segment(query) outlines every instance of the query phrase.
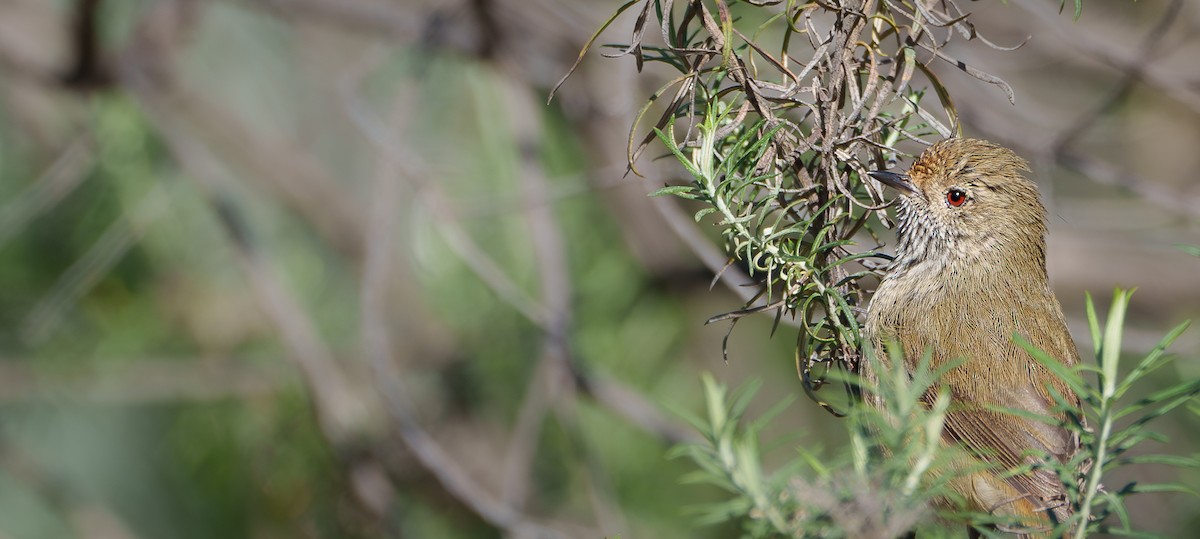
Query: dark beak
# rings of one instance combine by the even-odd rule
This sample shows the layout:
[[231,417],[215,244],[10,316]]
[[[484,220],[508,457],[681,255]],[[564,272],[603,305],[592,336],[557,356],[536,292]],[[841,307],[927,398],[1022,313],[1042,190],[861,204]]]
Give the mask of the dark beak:
[[913,195],[919,194],[918,190],[912,183],[910,179],[907,175],[884,171],[872,171],[867,173],[873,178],[884,184],[899,190],[902,194]]

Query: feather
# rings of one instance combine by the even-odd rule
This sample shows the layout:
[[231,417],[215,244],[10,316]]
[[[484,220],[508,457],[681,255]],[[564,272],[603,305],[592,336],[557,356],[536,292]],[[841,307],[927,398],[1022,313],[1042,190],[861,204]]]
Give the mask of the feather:
[[[970,139],[949,139],[933,145],[913,164],[908,175],[916,192],[904,195],[898,207],[899,237],[896,260],[869,305],[865,333],[878,351],[885,342],[899,342],[910,373],[918,358],[929,352],[933,370],[960,360],[937,381],[951,393],[943,435],[944,443],[962,446],[974,461],[993,465],[994,469],[981,471],[964,462],[965,476],[950,480],[951,488],[963,496],[973,509],[1017,516],[1036,530],[1048,530],[1071,516],[1066,488],[1055,472],[1042,469],[1015,475],[1005,471],[1034,463],[1040,454],[1067,464],[1079,450],[1079,438],[1067,428],[1005,413],[1000,409],[1013,409],[1066,421],[1052,395],[1058,393],[1078,408],[1078,399],[1071,389],[1012,340],[1014,333],[1068,366],[1080,361],[1058,302],[1050,288],[1045,267],[1045,211],[1038,198],[1037,186],[1023,176],[1027,163],[1002,146]],[[967,192],[966,204],[947,204],[944,197],[951,189]],[[938,387],[923,399],[931,406]],[[863,372],[868,381],[875,375]]]

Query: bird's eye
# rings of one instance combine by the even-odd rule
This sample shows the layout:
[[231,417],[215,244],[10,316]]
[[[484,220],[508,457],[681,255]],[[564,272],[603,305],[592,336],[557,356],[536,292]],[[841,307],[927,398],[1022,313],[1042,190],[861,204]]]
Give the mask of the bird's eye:
[[951,188],[946,195],[946,200],[949,205],[953,207],[958,207],[963,205],[968,198],[966,192],[957,188]]

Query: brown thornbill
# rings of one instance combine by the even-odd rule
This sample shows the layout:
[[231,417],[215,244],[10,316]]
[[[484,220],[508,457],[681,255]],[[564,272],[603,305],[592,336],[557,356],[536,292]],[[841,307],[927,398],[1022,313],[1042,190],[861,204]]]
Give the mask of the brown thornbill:
[[[1080,439],[1068,429],[1005,413],[995,408],[1018,409],[1060,419],[1053,391],[1078,408],[1076,393],[1013,341],[1014,333],[1068,366],[1080,361],[1059,304],[1048,283],[1045,255],[1046,215],[1035,184],[1024,177],[1028,164],[1009,149],[981,140],[954,138],[935,143],[914,162],[907,174],[874,171],[870,176],[898,190],[898,248],[892,267],[876,291],[868,309],[866,333],[880,360],[887,361],[886,345],[897,343],[910,374],[923,354],[930,353],[933,370],[959,360],[962,364],[946,372],[925,397],[931,406],[940,386],[948,389],[951,401],[942,436],[944,442],[959,445],[993,467],[962,466],[974,470],[950,481],[949,486],[970,509],[1015,518],[1021,525],[1002,529],[1041,537],[1073,513],[1058,474],[1046,469],[1013,475],[1004,471],[1037,461],[1031,454],[1047,454],[1065,464],[1079,451]],[[864,373],[866,380],[876,379],[868,366]],[[874,406],[883,406],[876,396],[867,396]]]

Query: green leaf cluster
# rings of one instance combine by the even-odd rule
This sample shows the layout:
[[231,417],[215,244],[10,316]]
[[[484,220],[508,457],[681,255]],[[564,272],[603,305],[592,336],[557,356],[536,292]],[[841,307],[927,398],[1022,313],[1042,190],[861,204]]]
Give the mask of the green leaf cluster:
[[[637,114],[628,141],[629,168],[636,172],[637,160],[654,141],[660,143],[689,173],[684,183],[670,182],[655,195],[673,195],[693,202],[696,221],[712,223],[720,232],[731,266],[747,273],[760,286],[742,308],[709,320],[735,322],[745,315],[767,312],[797,328],[797,367],[807,393],[832,412],[835,408],[814,394],[840,370],[855,370],[861,358],[859,323],[872,280],[890,258],[878,251],[880,229],[891,227],[881,186],[866,180],[868,171],[891,167],[903,153],[897,146],[916,141],[916,147],[953,134],[959,126],[951,95],[927,64],[938,59],[957,64],[944,50],[952,36],[974,39],[978,35],[967,15],[951,4],[935,6],[897,2],[864,3],[858,11],[824,3],[643,0],[624,3],[600,30],[626,11],[638,12],[628,44],[612,46],[611,56],[634,56],[639,69],[656,62],[679,73],[652,94]],[[970,75],[1011,91],[1003,81],[969,67]],[[938,97],[933,109],[923,101],[930,89]],[[662,40],[652,40],[651,21],[657,21]],[[641,124],[657,116],[644,136]],[[949,32],[931,32],[932,27],[955,29]]]
[[[717,485],[729,493],[728,500],[697,508],[703,523],[739,520],[745,537],[897,537],[916,529],[921,537],[957,536],[967,526],[986,537],[1004,537],[995,526],[1008,523],[994,515],[949,509],[933,500],[957,501],[946,485],[954,477],[983,470],[989,466],[967,458],[959,448],[942,444],[941,435],[949,398],[938,386],[940,375],[957,364],[933,370],[926,355],[910,373],[899,356],[881,360],[868,354],[879,380],[846,380],[875,394],[883,406],[854,406],[845,424],[851,441],[849,453],[829,456],[796,446],[797,455],[777,470],[765,471],[759,437],[770,420],[791,402],[783,402],[761,417],[746,420],[745,413],[758,384],[730,393],[706,374],[703,379],[708,416],[690,419],[703,436],[704,441],[679,447],[674,454],[692,459],[698,467],[686,480]],[[1181,323],[1126,371],[1121,356],[1122,329],[1131,292],[1117,290],[1103,328],[1089,296],[1088,317],[1096,352],[1094,361],[1070,368],[1021,340],[1033,359],[1050,369],[1081,397],[1082,410],[1059,398],[1066,420],[1015,410],[1004,411],[1065,427],[1079,436],[1082,448],[1076,457],[1065,464],[1043,455],[1042,464],[1007,471],[1021,474],[1035,467],[1053,469],[1063,482],[1075,514],[1051,533],[1076,539],[1097,534],[1143,537],[1154,535],[1139,530],[1125,503],[1130,496],[1149,492],[1197,495],[1196,487],[1177,482],[1105,484],[1119,468],[1152,464],[1187,469],[1200,468],[1196,455],[1153,454],[1134,450],[1146,441],[1165,443],[1168,438],[1150,429],[1151,423],[1185,404],[1200,414],[1200,380],[1184,380],[1165,388],[1147,391],[1149,375],[1170,366],[1176,358],[1165,351],[1189,326]],[[930,407],[921,403],[922,395],[932,391],[940,395]]]

